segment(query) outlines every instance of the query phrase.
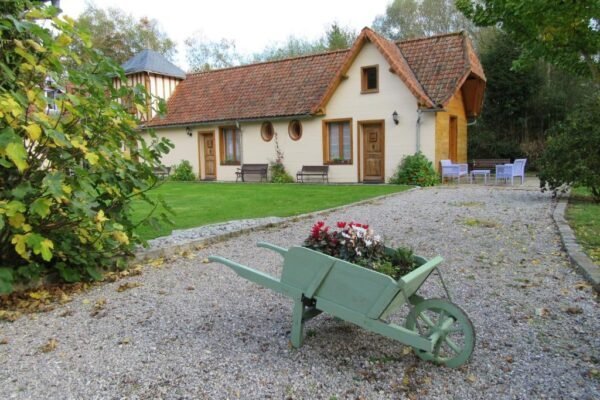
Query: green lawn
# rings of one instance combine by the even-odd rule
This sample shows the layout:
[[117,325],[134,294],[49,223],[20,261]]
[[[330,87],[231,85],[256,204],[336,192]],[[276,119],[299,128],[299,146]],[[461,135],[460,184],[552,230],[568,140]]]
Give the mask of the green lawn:
[[[232,220],[273,216],[286,217],[334,207],[381,195],[408,190],[409,186],[393,185],[315,185],[242,183],[244,184],[224,183],[167,182],[150,192],[150,196],[162,196],[176,214],[171,217],[175,225],[156,230],[145,226],[140,226],[137,231],[143,238],[149,239],[170,234],[172,229],[183,229]],[[142,201],[135,201],[134,206],[134,219],[140,220],[151,208]]]
[[578,242],[593,261],[595,263],[600,265],[600,204],[593,202],[590,193],[584,189],[578,188],[573,190],[566,213],[566,217],[574,231]]

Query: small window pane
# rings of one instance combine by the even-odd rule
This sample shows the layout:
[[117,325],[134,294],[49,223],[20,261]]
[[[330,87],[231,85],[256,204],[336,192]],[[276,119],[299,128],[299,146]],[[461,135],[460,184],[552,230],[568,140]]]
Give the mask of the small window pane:
[[368,90],[372,90],[377,89],[378,85],[377,84],[377,69],[375,68],[368,68],[367,70],[366,68],[367,88]]
[[344,122],[343,125],[343,159],[346,160],[350,160],[351,158],[351,141],[350,126],[348,122]]
[[329,156],[330,160],[340,159],[340,154],[339,131],[339,123],[329,123]]

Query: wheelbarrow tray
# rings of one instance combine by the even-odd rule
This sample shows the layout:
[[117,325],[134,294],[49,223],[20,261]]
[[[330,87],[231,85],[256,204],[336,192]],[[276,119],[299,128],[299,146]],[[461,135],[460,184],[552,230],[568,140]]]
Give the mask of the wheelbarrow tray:
[[[396,281],[388,276],[324,254],[307,248],[294,246],[287,249],[266,243],[259,243],[258,246],[273,250],[285,257],[280,279],[219,256],[209,256],[210,260],[229,266],[239,275],[251,281],[293,298],[295,302],[294,309],[292,335],[291,342],[296,347],[300,347],[303,340],[302,330],[304,321],[324,312],[390,338],[400,341],[410,346],[427,351],[432,351],[434,344],[431,340],[401,326],[383,321],[390,314],[408,301],[417,303],[423,299],[414,294],[443,259],[439,256],[429,260],[418,256],[414,259],[419,265],[416,269]],[[386,247],[387,252],[394,251]]]

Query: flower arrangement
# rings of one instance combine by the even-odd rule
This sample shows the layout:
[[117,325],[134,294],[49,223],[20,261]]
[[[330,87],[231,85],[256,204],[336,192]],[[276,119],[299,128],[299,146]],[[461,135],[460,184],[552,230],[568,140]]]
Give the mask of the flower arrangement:
[[400,247],[387,253],[381,236],[376,234],[368,225],[355,222],[340,222],[336,223],[338,230],[333,230],[322,221],[318,221],[312,226],[310,235],[305,239],[303,246],[346,261],[389,275],[395,279],[413,270],[416,266],[414,262],[414,255],[411,248]]

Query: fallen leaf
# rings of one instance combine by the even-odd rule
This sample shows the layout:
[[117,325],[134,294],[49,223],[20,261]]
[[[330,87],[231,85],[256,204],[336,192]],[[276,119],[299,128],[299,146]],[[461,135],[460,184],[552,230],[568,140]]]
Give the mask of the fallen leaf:
[[44,352],[45,353],[51,352],[55,350],[58,344],[57,340],[53,338],[51,338],[46,344],[40,347],[40,351]]
[[116,289],[118,293],[119,292],[123,292],[123,291],[137,287],[142,286],[142,284],[138,282],[128,282],[121,285]]
[[7,339],[5,338],[1,339],[0,340],[0,345],[7,345],[9,343]]
[[476,381],[476,376],[473,374],[469,374],[471,375],[468,375],[466,379],[468,379],[466,380],[472,383],[475,383]]
[[126,344],[130,344],[131,343],[131,339],[127,337],[128,338],[124,338],[119,341],[118,344],[122,345]]
[[88,299],[83,299],[82,302],[82,304],[86,305],[90,303],[90,300]]
[[161,268],[164,263],[164,259],[162,258],[159,258],[152,260],[149,264],[152,266],[156,268]]
[[17,311],[12,311],[0,310],[0,320],[4,320],[6,321],[13,322],[17,320],[21,315],[21,313]]
[[191,286],[189,286],[185,288],[186,290],[191,291],[195,290],[195,287]]
[[412,352],[412,348],[408,346],[404,346],[402,350],[402,355],[407,355],[411,353]]
[[202,261],[202,263],[206,264],[211,262],[210,261],[208,258],[204,258]]
[[549,315],[549,310],[546,308],[536,308],[535,311],[536,316],[545,317]]
[[567,307],[565,311],[569,314],[574,314],[572,315],[579,314],[583,313],[583,309],[580,307],[576,306],[574,307]]
[[505,356],[505,361],[509,363],[513,363],[513,357],[511,356],[507,356],[506,358]]
[[590,283],[583,281],[579,281],[581,282],[577,282],[574,286],[574,288],[581,290],[586,289],[588,289],[592,287]]

